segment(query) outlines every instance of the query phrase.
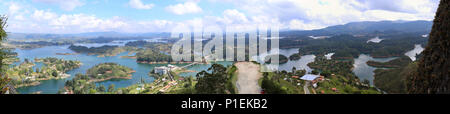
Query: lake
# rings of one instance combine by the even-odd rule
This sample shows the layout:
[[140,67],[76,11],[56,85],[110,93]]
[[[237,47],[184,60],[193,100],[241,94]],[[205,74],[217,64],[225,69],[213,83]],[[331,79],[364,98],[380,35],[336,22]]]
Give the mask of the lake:
[[425,49],[419,44],[416,44],[414,49],[410,51],[409,51],[406,53],[404,54],[409,57],[411,57],[409,58],[413,61],[416,61],[416,56],[421,53],[423,53],[421,52]]
[[[301,70],[303,69],[307,71],[307,72],[311,72],[313,69],[310,68],[307,64],[315,61],[316,56],[314,55],[305,55],[300,57],[302,58],[298,60],[291,60],[286,63],[278,65],[278,66],[278,68],[276,68],[277,66],[273,65],[265,65],[268,69],[278,69],[278,72],[279,71],[284,71],[282,70],[288,71],[292,71],[292,67],[296,67],[297,70]],[[262,54],[258,56],[254,56],[251,58],[261,64],[265,64],[264,60],[266,56],[271,55],[278,54],[283,55],[287,57],[289,57],[294,54],[296,54],[300,51],[299,50],[298,48],[293,48],[289,49],[280,49],[278,53],[272,50],[266,53]]]
[[[371,83],[372,84],[373,84],[374,74],[375,74],[374,72],[377,68],[367,65],[367,62],[371,60],[373,61],[380,62],[387,62],[395,59],[398,57],[382,58],[374,58],[370,56],[365,54],[361,54],[357,59],[355,59],[354,67],[353,71],[357,77],[358,76],[362,81],[365,79],[369,80]],[[420,44],[416,44],[414,49],[404,54],[412,59],[410,60],[416,61],[416,56],[421,53],[424,49]]]
[[353,73],[357,76],[358,76],[361,81],[365,80],[365,79],[369,80],[372,85],[373,85],[374,75],[375,74],[374,72],[377,68],[367,65],[367,62],[370,61],[383,62],[387,62],[396,59],[396,57],[386,58],[374,58],[370,56],[365,54],[361,54],[358,58],[354,60],[354,64]]
[[[22,62],[26,58],[32,61],[35,58],[39,58],[52,57],[59,58],[67,60],[77,60],[82,62],[81,67],[68,72],[66,73],[71,75],[71,77],[65,79],[53,80],[49,80],[41,81],[41,84],[36,86],[21,87],[16,89],[18,92],[24,94],[28,94],[36,92],[40,92],[43,94],[53,94],[57,93],[59,89],[63,88],[66,81],[74,78],[75,74],[80,73],[85,73],[90,68],[96,65],[101,63],[112,62],[129,67],[136,71],[136,72],[132,74],[132,79],[121,79],[98,82],[95,84],[99,85],[101,84],[107,87],[112,84],[114,84],[116,88],[123,88],[138,83],[142,79],[147,83],[155,81],[153,77],[148,76],[148,74],[154,67],[165,66],[168,64],[143,64],[137,63],[135,59],[121,58],[120,57],[128,54],[128,52],[121,53],[116,56],[106,57],[98,57],[95,55],[80,54],[74,55],[58,55],[55,53],[75,53],[69,49],[67,44],[66,46],[49,46],[41,48],[31,49],[26,50],[18,49],[14,51],[18,53],[18,57]],[[200,71],[209,68],[210,64],[200,64],[187,68],[190,70]],[[195,76],[196,73],[183,73],[179,75],[186,76]],[[219,62],[219,64],[227,65],[232,64],[231,62]],[[42,66],[42,63],[37,63],[37,67]],[[181,66],[186,64],[178,64]],[[16,65],[19,63],[15,63]]]
[[371,42],[375,43],[379,43],[384,40],[379,38],[380,37],[376,37],[374,38],[373,38],[367,41],[367,43]]
[[[98,64],[108,62],[112,62],[129,67],[137,71],[132,74],[132,79],[127,80],[125,79],[110,80],[96,83],[98,85],[103,85],[107,87],[112,84],[114,84],[116,88],[124,88],[138,83],[142,78],[145,82],[150,83],[154,81],[153,77],[148,76],[148,74],[154,67],[165,66],[168,64],[144,64],[136,63],[136,59],[122,58],[119,57],[129,54],[127,52],[121,53],[116,56],[106,57],[98,57],[95,55],[80,54],[76,55],[58,55],[55,53],[75,53],[69,49],[68,46],[50,46],[28,50],[16,49],[19,58],[22,62],[26,58],[32,61],[36,58],[54,57],[69,60],[78,60],[83,63],[82,67],[66,72],[72,76],[66,79],[41,81],[41,84],[37,86],[33,86],[17,88],[17,91],[23,94],[28,94],[36,92],[40,92],[44,94],[53,94],[57,93],[59,89],[63,88],[66,81],[72,79],[78,73],[85,73],[90,68]],[[362,80],[367,79],[372,83],[375,68],[367,65],[366,62],[370,60],[381,62],[387,62],[396,58],[373,58],[368,55],[361,54],[355,61],[353,72]],[[287,63],[279,65],[278,70],[280,71],[285,70],[290,72],[294,66],[297,69],[304,69],[308,72],[314,70],[306,65],[309,63],[314,62],[316,55],[303,55],[300,60],[288,61]],[[212,64],[198,64],[186,68],[195,72],[190,72],[180,73],[180,76],[195,76],[197,72],[208,69]],[[280,49],[279,53],[288,57],[294,54],[298,53],[298,48],[292,49]],[[270,52],[252,57],[252,59],[257,60],[259,59],[258,63],[263,63],[262,59],[268,55],[277,54],[273,51],[268,51]],[[226,66],[234,64],[232,62],[214,62]],[[43,63],[36,63],[35,68],[43,66]],[[175,64],[178,66],[182,66],[187,64]],[[269,65],[266,67],[270,68],[275,67]],[[332,53],[326,55],[331,57]]]

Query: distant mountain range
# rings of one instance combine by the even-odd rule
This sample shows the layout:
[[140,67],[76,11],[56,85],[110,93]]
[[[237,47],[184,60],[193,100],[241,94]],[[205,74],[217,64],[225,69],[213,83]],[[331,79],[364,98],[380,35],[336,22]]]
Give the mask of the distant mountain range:
[[[325,36],[341,34],[360,35],[378,33],[383,33],[387,32],[392,33],[399,33],[412,32],[428,34],[431,30],[433,23],[432,21],[376,21],[365,21],[363,22],[354,22],[343,25],[330,26],[326,28],[314,30],[295,31],[291,30],[284,31],[280,32],[281,36],[285,35],[286,36],[298,35],[309,36]],[[112,38],[137,37],[169,37],[170,33],[166,32],[162,33],[130,33],[108,32],[89,32],[91,33],[68,34],[49,34],[27,33],[10,33],[8,37],[16,39],[39,38],[95,38],[99,37]]]
[[432,21],[376,21],[378,22],[372,21],[366,21],[362,22],[354,22],[342,25],[331,26],[321,29],[314,30],[296,31],[286,31],[279,34],[290,35],[296,35],[317,36],[325,36],[343,34],[357,35],[361,35],[377,33],[419,33],[428,34],[431,30],[433,23]]

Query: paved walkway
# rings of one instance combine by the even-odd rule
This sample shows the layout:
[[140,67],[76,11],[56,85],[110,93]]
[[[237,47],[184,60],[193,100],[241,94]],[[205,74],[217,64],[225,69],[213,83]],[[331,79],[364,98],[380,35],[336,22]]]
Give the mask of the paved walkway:
[[304,84],[304,88],[303,86],[305,94],[311,94],[308,87],[309,87],[310,83],[308,82],[307,82]]
[[260,66],[251,62],[240,62],[235,64],[235,66],[239,69],[237,70],[238,74],[238,78],[236,84],[237,89],[239,94],[260,94],[261,88],[258,83],[258,80],[262,77],[262,73],[260,73]]

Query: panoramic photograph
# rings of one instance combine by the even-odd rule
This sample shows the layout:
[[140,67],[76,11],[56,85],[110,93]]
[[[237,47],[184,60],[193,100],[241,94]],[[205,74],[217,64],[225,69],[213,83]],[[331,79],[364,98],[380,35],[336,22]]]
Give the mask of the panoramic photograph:
[[1,51],[0,94],[7,94],[446,94],[450,93],[450,49],[450,30],[450,0],[169,0],[0,0],[0,25]]

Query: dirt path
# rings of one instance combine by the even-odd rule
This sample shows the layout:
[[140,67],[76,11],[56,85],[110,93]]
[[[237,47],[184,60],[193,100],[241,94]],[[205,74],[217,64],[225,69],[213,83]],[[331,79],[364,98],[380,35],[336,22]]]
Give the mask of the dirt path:
[[261,88],[258,84],[258,80],[262,77],[262,73],[260,73],[260,69],[259,65],[251,63],[252,62],[240,62],[235,64],[235,65],[238,69],[237,71],[238,75],[238,78],[236,84],[237,89],[239,94],[260,94]]

